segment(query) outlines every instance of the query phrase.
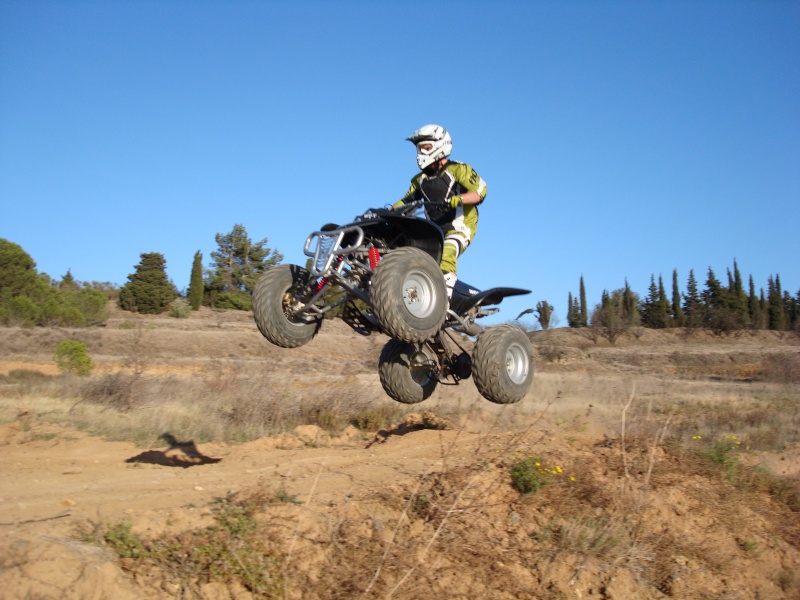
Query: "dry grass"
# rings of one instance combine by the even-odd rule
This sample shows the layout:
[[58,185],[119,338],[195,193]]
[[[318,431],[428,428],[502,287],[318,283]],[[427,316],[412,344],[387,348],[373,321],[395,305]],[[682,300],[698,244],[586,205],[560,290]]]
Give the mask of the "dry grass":
[[[517,408],[487,405],[468,387],[438,390],[425,426],[452,424],[431,469],[374,491],[359,503],[312,508],[316,479],[303,504],[281,490],[258,483],[245,494],[228,497],[212,508],[215,524],[186,531],[178,536],[141,536],[124,523],[94,523],[81,535],[116,551],[126,569],[190,598],[204,581],[221,581],[262,598],[290,597],[288,589],[301,590],[304,598],[535,597],[558,599],[597,593],[609,597],[735,598],[750,572],[764,572],[759,595],[773,598],[800,596],[800,584],[790,565],[800,556],[800,487],[796,478],[776,477],[746,459],[754,451],[778,452],[800,442],[800,355],[792,340],[651,338],[650,332],[606,348],[558,331],[549,331],[537,346],[540,362],[532,396]],[[38,419],[66,424],[109,438],[152,444],[166,431],[184,440],[237,442],[289,431],[309,423],[336,435],[349,425],[371,432],[409,429],[408,408],[385,399],[375,385],[374,365],[364,346],[342,347],[341,340],[284,358],[231,331],[234,345],[218,346],[222,357],[204,360],[176,358],[170,370],[168,336],[150,336],[146,328],[122,328],[127,337],[127,355],[117,348],[116,368],[83,379],[17,371],[0,378],[0,419],[14,420],[22,407]],[[480,432],[467,453],[456,449],[467,431]],[[210,315],[208,328],[239,327]],[[119,343],[87,336],[96,349]],[[6,343],[20,349],[22,334]],[[236,344],[245,356],[235,361]],[[48,344],[60,337],[48,332]]]

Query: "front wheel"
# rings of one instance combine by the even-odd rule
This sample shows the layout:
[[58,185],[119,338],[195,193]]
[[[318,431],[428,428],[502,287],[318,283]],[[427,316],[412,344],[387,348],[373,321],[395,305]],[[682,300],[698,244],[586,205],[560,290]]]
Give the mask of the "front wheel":
[[392,252],[382,259],[376,270],[371,282],[371,297],[375,315],[382,329],[391,337],[406,342],[416,343],[428,340],[438,332],[445,321],[448,305],[446,289],[443,276],[439,267],[431,256],[418,248],[404,247]]
[[379,373],[381,384],[388,395],[397,401],[406,404],[416,404],[430,397],[436,389],[438,382],[438,363],[434,352],[424,346],[399,341],[392,339],[384,346],[379,361]]
[[297,265],[276,265],[265,271],[255,286],[253,297],[253,308],[254,318],[259,330],[268,341],[283,348],[293,348],[301,346],[309,342],[320,328],[321,321],[303,321],[292,316],[294,306],[302,303],[301,298],[310,279],[310,273]]
[[518,402],[525,396],[531,385],[534,374],[534,366],[531,343],[526,333],[518,327],[511,325],[498,325],[487,329],[481,334],[476,342],[472,358],[473,363],[472,368],[473,378],[480,394],[489,401],[499,404],[509,404]]

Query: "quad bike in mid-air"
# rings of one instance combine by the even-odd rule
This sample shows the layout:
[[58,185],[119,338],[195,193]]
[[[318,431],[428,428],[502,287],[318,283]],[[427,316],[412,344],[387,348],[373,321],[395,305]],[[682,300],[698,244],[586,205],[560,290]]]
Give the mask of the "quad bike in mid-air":
[[[379,378],[386,393],[398,402],[413,404],[429,398],[439,383],[457,384],[471,375],[480,394],[493,403],[508,404],[520,401],[528,391],[535,373],[530,340],[522,328],[504,323],[484,328],[475,321],[499,311],[495,306],[506,297],[530,293],[523,289],[502,287],[481,291],[458,280],[448,301],[445,280],[439,268],[443,247],[443,231],[434,223],[415,214],[423,203],[413,202],[397,210],[389,208],[370,209],[346,225],[327,224],[307,238],[303,252],[309,257],[308,268],[287,264],[271,267],[262,274],[253,292],[254,319],[264,338],[278,346],[291,349],[308,343],[319,330],[326,316],[339,315],[355,332],[365,335],[380,331],[390,337],[379,356]],[[464,348],[464,340],[476,337],[471,353]]]

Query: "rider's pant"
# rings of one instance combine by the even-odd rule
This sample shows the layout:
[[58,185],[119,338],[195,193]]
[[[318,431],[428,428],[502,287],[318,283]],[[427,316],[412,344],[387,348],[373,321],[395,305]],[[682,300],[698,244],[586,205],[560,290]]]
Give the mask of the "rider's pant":
[[439,266],[443,273],[456,273],[456,267],[458,263],[458,257],[465,251],[472,241],[472,233],[468,228],[466,231],[458,231],[452,229],[444,234],[444,247],[442,250],[442,259]]

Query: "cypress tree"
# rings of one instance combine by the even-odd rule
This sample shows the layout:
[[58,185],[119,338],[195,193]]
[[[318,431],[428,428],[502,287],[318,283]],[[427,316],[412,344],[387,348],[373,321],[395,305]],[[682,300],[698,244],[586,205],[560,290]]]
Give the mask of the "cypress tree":
[[583,275],[581,275],[580,280],[580,327],[584,327],[588,326],[588,310],[586,298],[586,294]]
[[202,253],[198,250],[194,256],[190,278],[190,282],[187,293],[187,299],[192,310],[198,310],[202,303],[204,290],[203,283],[202,260]]
[[684,327],[686,319],[681,306],[681,295],[679,290],[677,269],[673,270],[672,283],[672,296],[671,313],[674,327]]
[[537,320],[543,330],[548,330],[550,329],[553,313],[553,306],[546,301],[538,301],[536,307]]
[[660,328],[667,328],[670,323],[670,304],[666,294],[662,276],[659,274],[657,312]]
[[577,327],[577,321],[574,312],[574,308],[573,297],[570,291],[568,294],[568,303],[567,318],[568,326],[572,328],[573,327]]
[[749,322],[752,329],[762,329],[763,327],[761,307],[757,296],[756,295],[754,281],[751,274],[749,277],[748,313]]

